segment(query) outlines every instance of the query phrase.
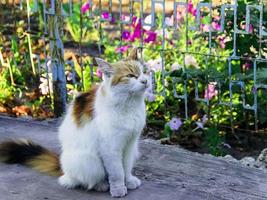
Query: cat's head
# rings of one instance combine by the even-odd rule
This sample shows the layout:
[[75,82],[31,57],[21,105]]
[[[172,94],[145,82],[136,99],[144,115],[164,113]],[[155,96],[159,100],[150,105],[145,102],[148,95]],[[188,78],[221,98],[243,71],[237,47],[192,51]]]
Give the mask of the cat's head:
[[95,58],[98,65],[103,74],[104,85],[108,87],[115,93],[129,95],[142,95],[148,87],[149,85],[148,81],[148,77],[143,73],[143,66],[139,59],[139,48],[134,48],[131,52],[127,58],[115,63],[111,64],[104,60],[100,58]]

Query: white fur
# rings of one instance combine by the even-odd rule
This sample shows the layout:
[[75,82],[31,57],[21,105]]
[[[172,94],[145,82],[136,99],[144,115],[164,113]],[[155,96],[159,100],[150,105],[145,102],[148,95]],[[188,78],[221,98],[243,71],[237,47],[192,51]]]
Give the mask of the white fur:
[[105,191],[108,189],[106,180],[108,179],[110,187],[110,192],[113,197],[119,197],[127,195],[127,189],[134,189],[140,186],[141,182],[138,178],[132,175],[132,169],[135,161],[138,155],[138,139],[145,124],[145,120],[146,116],[145,112],[144,93],[146,86],[140,81],[147,79],[142,73],[138,79],[132,78],[128,84],[119,84],[116,86],[110,86],[110,75],[105,77],[99,88],[103,87],[105,91],[105,95],[98,89],[95,102],[95,111],[93,119],[83,126],[78,128],[72,117],[72,104],[69,108],[65,118],[59,129],[59,138],[61,143],[62,151],[60,158],[62,168],[64,175],[59,178],[59,183],[64,186],[70,188],[74,187],[81,184],[89,189],[95,188],[96,190]]

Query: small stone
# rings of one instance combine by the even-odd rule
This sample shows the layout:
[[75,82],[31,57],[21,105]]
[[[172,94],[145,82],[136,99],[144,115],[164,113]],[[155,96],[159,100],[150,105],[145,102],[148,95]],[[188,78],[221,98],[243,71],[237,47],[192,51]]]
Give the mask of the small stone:
[[19,194],[19,192],[14,191],[10,191],[11,194]]
[[245,157],[241,159],[240,162],[242,164],[248,166],[253,167],[255,163],[255,159],[252,157]]
[[262,169],[266,169],[267,167],[267,148],[266,148],[262,150],[260,155],[258,157],[256,161],[255,166]]
[[214,177],[209,177],[208,180],[216,180],[216,178]]

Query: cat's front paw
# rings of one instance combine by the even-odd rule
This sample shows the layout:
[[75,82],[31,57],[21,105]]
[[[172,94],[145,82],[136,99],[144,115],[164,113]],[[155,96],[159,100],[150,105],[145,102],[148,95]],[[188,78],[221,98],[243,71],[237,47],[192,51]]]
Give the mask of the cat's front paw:
[[122,197],[126,195],[127,193],[127,189],[124,185],[122,186],[110,186],[110,193],[112,197]]
[[134,176],[131,176],[126,182],[126,187],[129,189],[134,189],[138,188],[141,184],[141,180]]

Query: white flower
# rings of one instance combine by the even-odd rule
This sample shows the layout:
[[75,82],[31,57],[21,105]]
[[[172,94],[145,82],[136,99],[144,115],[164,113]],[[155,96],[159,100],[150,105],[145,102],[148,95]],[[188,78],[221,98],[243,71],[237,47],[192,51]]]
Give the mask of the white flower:
[[[41,84],[39,85],[39,89],[40,89],[42,94],[45,95],[49,94],[49,92],[53,93],[51,92],[53,92],[53,87],[51,81],[49,83],[48,80],[46,78],[40,77],[40,80]],[[49,90],[50,88],[50,91]]]
[[[155,31],[157,34],[159,36],[163,37],[163,29],[159,29]],[[165,31],[165,38],[170,38],[170,33],[166,28]]]
[[[145,17],[144,22],[146,24],[151,24],[152,22],[152,17],[153,16],[149,15]],[[147,31],[149,31],[151,28],[151,26],[147,25],[148,26],[143,26],[143,29]]]
[[193,66],[197,68],[198,68],[198,64],[194,56],[190,55],[186,55],[185,58],[185,66],[190,67],[188,66]]
[[173,63],[171,67],[171,71],[178,70],[182,68],[182,66],[177,63]]
[[162,69],[162,61],[160,58],[155,60],[150,60],[146,63],[145,64],[149,70],[157,71],[161,71]]
[[52,62],[53,61],[49,60],[46,62],[45,71],[46,69],[48,73],[52,73],[53,69],[52,70],[53,67]]
[[174,22],[173,18],[174,20],[173,15],[170,17],[166,17],[165,20],[165,24],[170,27],[172,27],[174,23]]

